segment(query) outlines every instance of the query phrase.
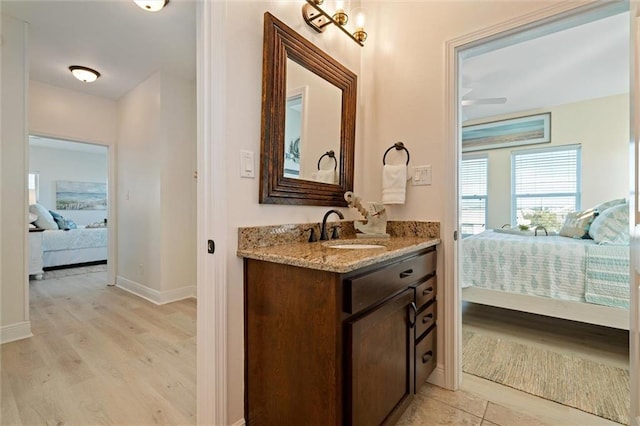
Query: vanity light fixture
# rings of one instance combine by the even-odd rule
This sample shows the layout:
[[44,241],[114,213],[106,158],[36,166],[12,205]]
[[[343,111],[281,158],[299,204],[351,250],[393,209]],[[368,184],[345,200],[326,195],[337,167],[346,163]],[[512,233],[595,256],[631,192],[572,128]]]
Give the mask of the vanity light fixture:
[[78,80],[89,83],[94,81],[101,76],[99,72],[90,68],[82,66],[73,65],[68,68],[71,72]]
[[367,34],[364,30],[364,20],[360,21],[363,25],[358,25],[355,32],[352,34],[344,27],[348,21],[348,14],[343,10],[344,4],[343,0],[338,0],[336,3],[337,7],[335,12],[332,16],[320,7],[325,0],[305,0],[306,2],[302,7],[302,14],[306,23],[316,31],[320,33],[324,31],[328,25],[333,24],[337,26],[343,32],[359,45],[364,47],[364,42],[367,38]]
[[147,11],[154,12],[162,10],[167,4],[170,0],[134,0],[135,3],[141,8]]
[[362,44],[366,40],[367,36],[367,34],[364,29],[365,15],[361,12],[357,14],[356,21],[356,29],[354,33],[353,34],[354,38]]

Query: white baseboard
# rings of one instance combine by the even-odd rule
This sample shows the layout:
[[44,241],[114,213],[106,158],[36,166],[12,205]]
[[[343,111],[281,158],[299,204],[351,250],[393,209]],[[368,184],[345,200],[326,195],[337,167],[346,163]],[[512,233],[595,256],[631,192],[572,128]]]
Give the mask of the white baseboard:
[[116,276],[116,286],[133,294],[149,301],[157,305],[161,305],[189,298],[196,298],[196,286],[187,286],[175,289],[164,291],[159,291],[120,276]]
[[27,338],[32,337],[31,326],[30,321],[21,322],[0,327],[0,344],[8,343],[11,342]]
[[439,364],[433,372],[432,372],[427,381],[430,383],[440,387],[445,388],[445,381],[444,368],[440,365]]
[[230,425],[233,426],[245,426],[246,424],[245,419],[243,418]]

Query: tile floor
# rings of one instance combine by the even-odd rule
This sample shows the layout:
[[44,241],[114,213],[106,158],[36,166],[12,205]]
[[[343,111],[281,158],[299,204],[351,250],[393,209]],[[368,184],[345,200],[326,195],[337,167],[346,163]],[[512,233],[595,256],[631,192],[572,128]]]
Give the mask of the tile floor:
[[439,425],[474,426],[551,426],[555,425],[570,426],[576,425],[589,426],[614,426],[618,424],[560,404],[549,401],[467,374],[463,374],[463,384],[461,390],[454,392],[429,384],[422,387],[411,405],[397,424],[399,426],[434,426]]

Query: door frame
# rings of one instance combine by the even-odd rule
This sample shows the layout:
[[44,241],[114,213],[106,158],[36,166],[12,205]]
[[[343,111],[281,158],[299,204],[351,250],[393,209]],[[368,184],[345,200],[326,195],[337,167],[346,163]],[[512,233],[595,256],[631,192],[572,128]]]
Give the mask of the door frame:
[[[451,191],[447,194],[445,219],[443,225],[442,242],[445,258],[444,272],[445,284],[445,324],[450,325],[444,339],[445,387],[454,391],[460,387],[462,376],[462,365],[461,361],[462,343],[461,293],[458,280],[459,272],[459,254],[460,246],[454,237],[459,228],[459,187],[458,178],[461,155],[460,130],[460,120],[461,114],[458,89],[460,80],[459,67],[459,52],[511,35],[517,34],[562,19],[568,19],[606,7],[612,7],[607,2],[591,1],[579,4],[564,2],[556,4],[448,41],[446,45],[446,139],[447,143],[445,162],[447,169],[446,181],[451,182]],[[638,394],[634,396],[632,387],[632,408],[638,409]],[[633,312],[638,310],[637,303],[634,309],[630,309],[631,320],[634,320]],[[633,18],[634,8],[631,4],[631,13]],[[636,34],[632,32],[631,44]],[[630,357],[634,357],[633,348]],[[631,170],[631,177],[636,171]],[[620,5],[625,2],[615,2]],[[633,110],[633,98],[631,112]]]
[[[227,37],[226,16],[227,0],[212,1],[198,1],[196,6],[197,110],[197,316],[197,424],[210,425],[227,425],[227,267],[227,226],[226,203],[218,201],[227,199],[225,158],[226,154],[225,134],[226,74],[226,50],[225,41]],[[207,253],[208,239],[214,240],[217,247],[214,255]]]

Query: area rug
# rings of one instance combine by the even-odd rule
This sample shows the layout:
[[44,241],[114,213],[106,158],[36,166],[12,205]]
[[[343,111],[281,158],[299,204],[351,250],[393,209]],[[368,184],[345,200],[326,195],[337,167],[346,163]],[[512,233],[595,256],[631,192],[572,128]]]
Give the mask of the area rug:
[[97,265],[84,266],[72,268],[57,269],[46,271],[45,270],[42,278],[43,280],[66,277],[69,276],[80,275],[97,272],[102,272],[107,271],[107,264],[99,264]]
[[469,331],[463,329],[463,371],[470,374],[492,381],[623,424],[628,424],[630,405],[629,371],[573,356]]

